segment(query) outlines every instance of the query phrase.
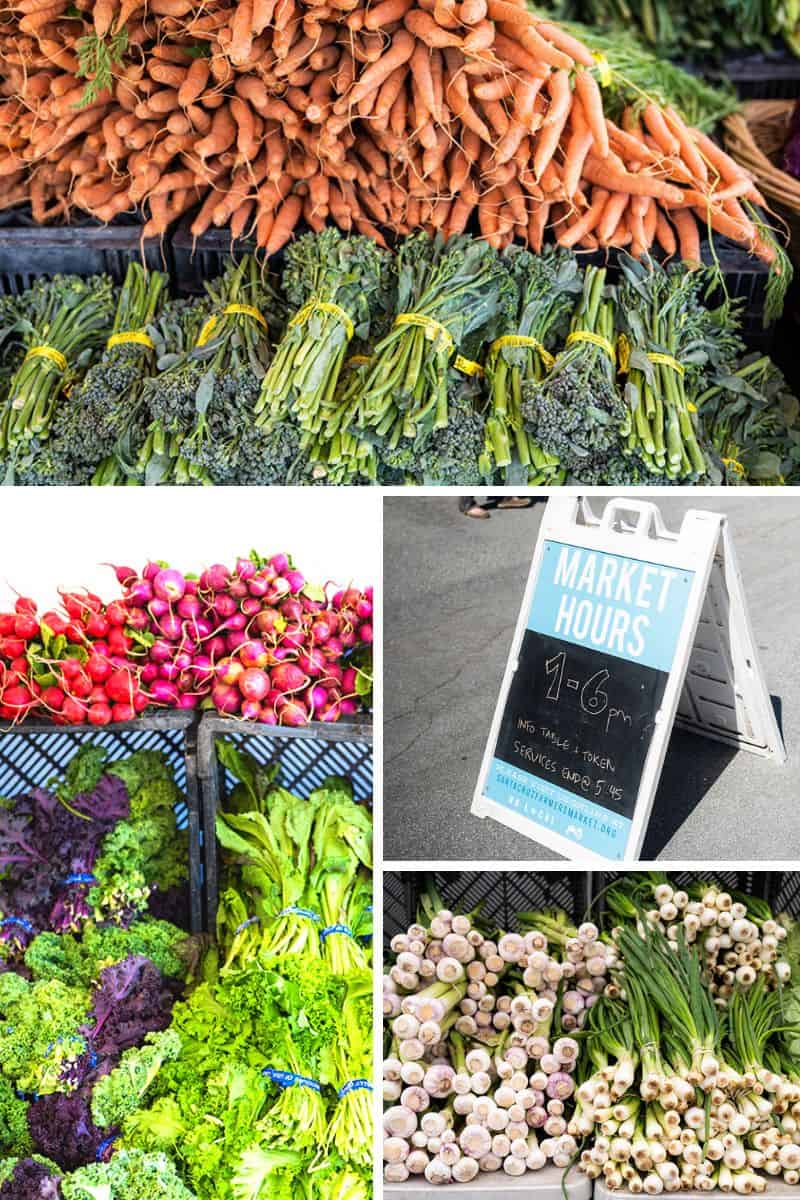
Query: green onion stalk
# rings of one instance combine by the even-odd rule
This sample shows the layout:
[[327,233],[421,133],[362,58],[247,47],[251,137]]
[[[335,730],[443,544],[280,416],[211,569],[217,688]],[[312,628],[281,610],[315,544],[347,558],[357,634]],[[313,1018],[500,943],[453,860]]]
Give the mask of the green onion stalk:
[[557,341],[566,333],[576,296],[581,293],[581,276],[575,256],[564,249],[547,247],[540,256],[512,245],[504,253],[503,260],[515,287],[514,310],[498,329],[499,336],[490,348],[485,362],[490,398],[486,426],[487,450],[497,468],[505,469],[506,482],[514,482],[519,474],[528,483],[562,483],[565,474],[555,457],[545,453],[522,424],[522,385],[528,381],[539,382],[545,377]]
[[364,382],[361,422],[394,448],[404,439],[414,439],[418,432],[448,427],[448,381],[459,355],[493,337],[502,307],[508,304],[514,287],[496,252],[486,243],[461,234],[445,242],[441,234],[432,239],[420,232],[404,240],[397,254],[397,292],[393,328],[376,344]]
[[329,413],[352,338],[366,339],[379,311],[387,307],[392,265],[391,256],[366,236],[345,237],[332,226],[317,234],[305,234],[287,249],[283,285],[289,304],[294,310],[263,381],[255,409],[260,426],[291,415],[305,433],[317,436],[329,422]]
[[613,291],[606,288],[606,269],[589,266],[584,273],[583,293],[572,317],[566,345],[541,381],[530,380],[522,384],[522,414],[524,425],[544,451],[556,458],[567,471],[577,474],[588,464],[599,463],[617,447],[626,412],[624,402],[617,390],[615,376],[615,304]]
[[628,341],[627,380],[625,390],[627,413],[622,432],[627,453],[641,458],[650,472],[673,479],[697,479],[707,473],[706,458],[698,442],[691,410],[695,408],[687,391],[686,371],[691,372],[693,358],[703,354],[698,345],[697,294],[703,279],[696,280],[686,270],[668,271],[653,262],[639,262],[621,253],[622,280],[619,290],[619,313]]
[[35,438],[44,441],[50,436],[52,423],[60,400],[91,364],[110,331],[114,310],[113,282],[106,275],[87,278],[57,276],[50,280],[39,281],[26,293],[24,305],[20,305],[17,326],[26,354],[11,381],[7,399],[0,413],[0,454],[14,458]]

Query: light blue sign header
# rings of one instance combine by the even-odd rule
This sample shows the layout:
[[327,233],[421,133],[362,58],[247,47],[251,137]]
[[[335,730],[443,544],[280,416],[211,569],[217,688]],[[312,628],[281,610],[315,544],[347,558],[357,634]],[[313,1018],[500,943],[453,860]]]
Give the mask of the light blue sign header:
[[547,540],[527,622],[528,629],[620,658],[667,672],[671,670],[695,572],[623,556]]

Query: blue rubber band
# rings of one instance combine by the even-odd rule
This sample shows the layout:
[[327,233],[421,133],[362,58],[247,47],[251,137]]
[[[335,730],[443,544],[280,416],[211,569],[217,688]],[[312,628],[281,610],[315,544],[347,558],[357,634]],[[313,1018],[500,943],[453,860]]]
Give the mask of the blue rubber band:
[[267,1067],[262,1070],[262,1075],[267,1077],[278,1084],[282,1088],[287,1088],[293,1086],[299,1086],[308,1088],[317,1092],[321,1092],[321,1085],[316,1081],[310,1078],[290,1072],[275,1069]]
[[105,1151],[117,1140],[120,1135],[115,1133],[103,1140],[98,1146],[95,1153],[96,1161],[100,1162]]
[[260,917],[254,915],[243,922],[235,929],[234,936],[236,936],[254,923],[260,922]]
[[305,908],[292,905],[281,910],[277,915],[280,917],[287,915],[298,915],[309,919],[317,923],[321,923],[321,917],[315,911]]
[[72,873],[63,882],[65,886],[76,884],[89,884],[93,885],[97,883],[97,879],[94,875],[86,873]]
[[327,927],[320,932],[320,937],[323,942],[330,936],[337,934],[345,935],[351,938],[355,938],[351,928],[344,924],[335,924]]
[[0,926],[11,925],[20,927],[27,932],[34,932],[34,927],[31,922],[24,918],[13,916],[7,916],[0,920]]
[[373,1091],[373,1086],[368,1080],[361,1078],[349,1080],[338,1092],[339,1099],[354,1091],[363,1090]]

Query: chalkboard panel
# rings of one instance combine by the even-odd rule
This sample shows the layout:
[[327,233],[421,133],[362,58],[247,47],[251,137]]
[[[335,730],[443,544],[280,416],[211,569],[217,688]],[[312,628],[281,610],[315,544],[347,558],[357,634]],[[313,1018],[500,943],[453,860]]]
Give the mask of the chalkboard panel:
[[524,636],[517,669],[509,692],[495,752],[497,758],[540,779],[547,780],[574,795],[592,801],[595,806],[629,819],[633,815],[639,782],[654,728],[654,715],[662,701],[667,673],[528,630]]

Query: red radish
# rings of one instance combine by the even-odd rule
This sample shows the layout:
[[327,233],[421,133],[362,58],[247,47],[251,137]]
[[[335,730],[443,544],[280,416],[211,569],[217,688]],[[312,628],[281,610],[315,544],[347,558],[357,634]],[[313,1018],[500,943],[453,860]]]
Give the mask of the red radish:
[[136,711],[132,705],[123,703],[115,703],[111,709],[113,722],[123,722],[132,721],[136,715]]
[[216,635],[208,640],[205,647],[208,654],[212,659],[218,660],[227,654],[227,644],[225,638],[220,635]]
[[356,603],[356,612],[358,617],[362,620],[368,619],[372,616],[373,608],[372,602],[365,597],[364,597]]
[[342,688],[345,693],[354,693],[356,687],[357,673],[356,669],[352,667],[348,667],[344,671],[341,678]]
[[170,612],[161,617],[157,623],[158,627],[163,635],[168,639],[172,641],[177,641],[182,636],[182,624],[181,620],[176,613]]
[[153,591],[156,596],[173,604],[181,600],[185,593],[186,587],[185,579],[179,571],[169,568],[161,569],[153,580]]
[[231,652],[238,650],[247,640],[247,633],[243,630],[233,630],[227,635],[226,639],[227,649]]
[[258,717],[258,722],[274,726],[278,724],[278,719],[277,715],[272,708],[268,708],[262,707]]
[[72,724],[80,724],[86,722],[87,710],[87,706],[81,701],[68,695],[62,707],[62,714],[67,723]]
[[279,720],[281,725],[290,726],[302,726],[308,723],[309,719],[309,714],[307,709],[300,699],[294,699],[279,707]]
[[342,698],[339,704],[342,715],[354,715],[358,709],[358,705],[355,699],[349,698]]
[[271,585],[271,580],[261,573],[248,581],[248,590],[251,596],[259,599],[265,597]]
[[252,667],[262,669],[267,665],[269,658],[268,652],[262,643],[250,640],[242,643],[238,655],[241,662],[245,667]]
[[161,618],[172,612],[171,605],[165,599],[155,598],[147,605],[147,610],[152,618],[157,619]]
[[124,566],[119,566],[109,563],[104,565],[110,565],[115,574],[117,579],[121,586],[127,587],[137,580],[137,573],[133,568]]
[[106,683],[106,690],[111,700],[118,702],[130,702],[135,685],[131,672],[123,669],[113,671]]
[[165,679],[171,681],[176,681],[180,672],[174,662],[168,662],[160,665],[159,670],[159,675],[161,679]]
[[181,693],[177,701],[177,708],[181,710],[189,710],[197,708],[199,704],[199,697],[194,693],[187,691]]
[[[180,694],[178,689],[174,683],[164,679],[158,679],[153,683],[151,691],[152,698],[155,703],[167,706],[173,706],[177,703]],[[136,698],[134,697],[133,703],[136,704]]]
[[177,605],[177,612],[179,616],[185,619],[197,618],[202,616],[203,609],[200,601],[198,597],[194,595],[184,595]]
[[163,638],[159,638],[149,647],[149,656],[152,661],[156,663],[161,663],[169,661],[173,656],[174,648],[170,642]]
[[271,680],[274,688],[283,693],[299,691],[306,687],[309,681],[307,675],[294,663],[280,663],[271,670]]
[[244,672],[245,669],[242,663],[237,660],[226,658],[219,662],[215,670],[216,677],[218,681],[226,685],[231,685],[235,684]]
[[37,603],[31,598],[22,596],[18,596],[15,602],[15,613],[33,616],[37,613]]
[[315,715],[319,720],[326,722],[334,722],[338,721],[341,715],[341,710],[338,702],[332,702],[318,711]]
[[153,591],[149,582],[145,580],[139,580],[131,587],[127,598],[130,603],[137,607],[144,608],[153,600]]
[[16,614],[10,613],[2,613],[0,616],[0,637],[6,637],[14,633]]
[[82,673],[82,664],[76,659],[67,658],[61,664],[61,672],[65,679],[71,681]]
[[259,720],[261,715],[261,707],[257,700],[253,699],[245,699],[241,705],[240,714],[245,720]]
[[305,578],[300,571],[291,569],[284,572],[283,576],[288,584],[291,592],[296,593],[301,592],[306,582]]
[[359,638],[362,643],[367,644],[372,644],[373,640],[373,628],[371,624],[364,623],[360,626],[359,633]]
[[90,613],[85,622],[85,627],[88,634],[93,638],[105,638],[109,631],[110,625],[105,616],[101,613]]
[[61,711],[65,702],[65,695],[61,688],[53,685],[43,689],[40,698],[44,706],[50,710]]
[[340,631],[339,640],[344,648],[351,648],[355,645],[357,640],[355,632],[352,628]]
[[154,662],[144,664],[141,671],[141,681],[143,685],[148,685],[154,682],[159,676],[159,666]]
[[246,582],[251,580],[255,576],[257,569],[256,565],[252,560],[240,558],[236,560],[235,568],[235,572],[239,579]]
[[112,667],[108,660],[98,654],[92,653],[85,664],[87,673],[93,682],[98,683],[105,681],[109,677],[112,672]]
[[290,568],[290,560],[288,556],[281,553],[273,556],[269,559],[269,563],[278,575],[283,575],[285,571]]
[[260,610],[260,600],[250,596],[247,596],[241,602],[241,612],[248,617],[255,617]]
[[148,628],[150,623],[146,611],[142,608],[134,608],[128,612],[126,623],[127,627],[138,632],[142,632]]
[[135,692],[132,701],[135,712],[139,713],[145,710],[149,706],[150,701],[148,696],[141,692]]
[[218,683],[213,686],[211,695],[213,703],[217,710],[223,713],[233,714],[239,712],[241,697],[237,690],[229,685]]
[[308,675],[315,677],[322,675],[325,672],[326,664],[324,656],[319,649],[311,647],[306,653],[301,653],[298,659],[298,666]]
[[0,655],[9,659],[14,659],[20,657],[25,653],[26,645],[25,641],[19,638],[13,637],[0,638]]
[[238,683],[239,688],[246,700],[260,701],[265,698],[270,689],[270,677],[262,670],[251,668],[246,670],[239,678]]
[[[222,592],[226,587],[230,578],[229,570],[224,566],[219,564],[215,564],[209,568],[201,576],[201,588],[208,588],[216,592]],[[202,582],[205,578],[205,583]]]
[[164,567],[164,563],[152,562],[148,562],[143,570],[142,574],[143,578],[151,583]]
[[90,724],[97,725],[105,725],[110,723],[112,718],[112,711],[110,706],[106,703],[96,703],[91,705],[88,711],[88,720]]
[[71,644],[80,645],[85,644],[86,640],[86,635],[84,629],[76,622],[74,621],[69,623],[65,631],[65,635],[67,639]]
[[39,633],[39,624],[34,616],[22,614],[16,617],[14,624],[14,634],[19,638],[26,640],[30,640],[36,637]]
[[265,635],[283,632],[286,626],[286,622],[280,612],[274,608],[269,607],[261,610],[256,617],[254,622],[254,626],[258,633]]
[[82,670],[70,680],[70,693],[74,696],[80,699],[84,699],[88,697],[92,690],[92,682],[86,673]]

